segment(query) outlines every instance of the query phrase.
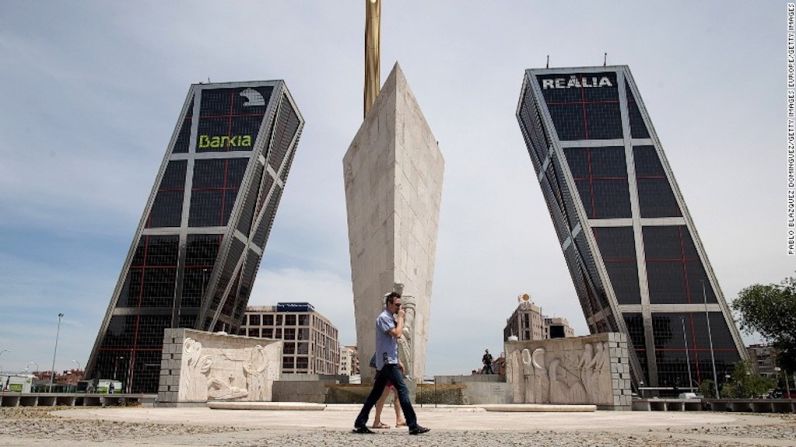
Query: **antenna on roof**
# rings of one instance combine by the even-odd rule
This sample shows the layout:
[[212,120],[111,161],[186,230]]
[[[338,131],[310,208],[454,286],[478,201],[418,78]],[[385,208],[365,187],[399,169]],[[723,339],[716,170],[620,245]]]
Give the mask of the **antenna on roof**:
[[549,68],[549,55],[548,53],[546,60],[547,58],[546,64],[546,68]]
[[602,65],[606,66],[607,64],[607,52],[604,52],[604,64]]

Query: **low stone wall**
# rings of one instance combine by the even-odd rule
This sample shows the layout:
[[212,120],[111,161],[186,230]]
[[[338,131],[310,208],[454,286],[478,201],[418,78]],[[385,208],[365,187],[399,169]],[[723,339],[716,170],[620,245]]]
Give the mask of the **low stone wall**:
[[349,404],[363,404],[372,389],[372,385],[362,384],[335,384],[327,386],[327,398],[326,403]]
[[[410,391],[410,400],[415,404],[436,404],[457,405],[480,404],[502,404],[511,403],[511,387],[506,383],[495,380],[483,381],[466,381],[467,376],[447,376],[457,378],[453,380],[442,380],[448,383],[426,384],[415,385],[412,381],[406,381]],[[286,382],[280,381],[274,383],[274,401],[289,402],[312,402],[334,404],[363,404],[370,392],[373,385],[345,384],[324,384],[325,391],[320,391],[320,385],[309,382]],[[325,392],[322,401],[321,392]],[[466,380],[458,379],[462,377]]]
[[272,383],[281,376],[282,341],[206,332],[190,329],[165,329],[158,397],[158,404],[197,403],[212,400],[268,401],[272,399]]
[[796,399],[677,399],[673,398],[665,399],[655,398],[651,399],[635,399],[632,404],[633,410],[640,411],[708,411],[721,412],[719,411],[754,413],[796,413]]
[[71,407],[76,406],[80,407],[85,406],[118,406],[147,405],[151,406],[155,398],[155,394],[105,394],[83,393],[25,393],[5,392],[0,394],[0,407],[38,407],[42,406],[51,407],[62,406]]
[[321,403],[327,403],[328,387],[329,383],[318,380],[314,381],[303,381],[293,380],[283,381],[274,381],[273,388],[273,402],[298,402]]
[[306,374],[284,374],[279,380],[274,382],[273,389],[273,402],[298,402],[321,403],[345,403],[328,400],[329,388],[347,380],[347,375],[343,380],[342,376],[332,375]]
[[[334,380],[280,380],[273,383],[273,402],[302,402],[336,404],[363,404],[372,389],[372,384],[341,384]],[[409,390],[410,400],[416,402],[417,386],[410,380],[406,380],[406,385]],[[325,376],[331,378],[335,376]]]
[[417,404],[433,404],[456,405],[465,405],[465,390],[467,385],[459,383],[457,384],[423,384],[418,386],[417,395]]
[[753,412],[758,413],[796,413],[796,399],[706,399],[703,404],[709,411]]
[[512,403],[567,404],[593,404],[603,409],[631,410],[631,389],[628,346],[626,336],[619,333],[605,333],[590,336],[531,341],[505,342],[507,382],[512,386]]
[[512,386],[504,382],[500,383],[486,382],[471,382],[466,384],[462,391],[463,395],[463,404],[467,405],[486,404],[507,404],[512,403]]
[[496,374],[474,374],[470,375],[442,375],[434,376],[434,380],[437,385],[444,384],[455,384],[479,382],[497,383],[506,382],[505,378]]
[[333,383],[348,384],[350,377],[345,375],[329,375],[315,374],[293,373],[284,374],[283,372],[279,380],[282,381],[321,381],[327,383]]
[[[512,386],[506,383],[505,378],[496,374],[473,374],[471,375],[460,375],[434,376],[435,383],[439,392],[441,386],[456,385],[461,385],[454,394],[448,390],[437,395],[432,395],[431,399],[432,403],[475,405],[480,404],[507,404],[512,403]],[[434,389],[434,384],[425,384],[422,392]]]

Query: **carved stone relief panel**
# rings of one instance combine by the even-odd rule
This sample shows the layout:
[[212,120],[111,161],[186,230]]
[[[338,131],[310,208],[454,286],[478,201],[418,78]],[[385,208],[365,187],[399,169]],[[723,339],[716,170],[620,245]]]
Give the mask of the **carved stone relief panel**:
[[[178,377],[176,402],[199,402],[219,399],[226,400],[271,401],[273,382],[281,376],[282,341],[203,332],[192,330],[182,330],[183,338],[175,340],[172,350],[181,352],[180,369],[161,373],[161,382],[173,380],[168,378],[174,376]],[[172,384],[169,389],[176,388]]]
[[[624,371],[623,364],[628,364],[626,340],[623,347],[618,334],[599,334],[594,336],[506,343],[507,371],[507,380],[512,386],[512,394],[515,403],[586,404],[615,405],[614,397],[630,394],[628,380],[612,380],[612,371]],[[628,389],[616,390],[615,387]]]

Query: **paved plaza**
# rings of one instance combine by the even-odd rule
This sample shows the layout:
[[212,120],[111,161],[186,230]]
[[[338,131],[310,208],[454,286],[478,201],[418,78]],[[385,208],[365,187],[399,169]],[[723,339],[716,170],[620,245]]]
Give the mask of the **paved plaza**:
[[212,410],[204,407],[182,408],[129,407],[125,408],[0,408],[0,446],[33,446],[52,441],[61,446],[96,445],[201,446],[283,446],[344,445],[353,446],[376,445],[436,446],[471,445],[481,446],[496,445],[619,446],[662,445],[703,446],[796,446],[796,418],[792,415],[764,415],[699,412],[619,412],[601,411],[590,413],[499,413],[471,407],[439,408],[417,408],[420,423],[433,429],[431,433],[410,437],[404,429],[381,430],[375,435],[356,435],[349,432],[359,407],[354,405],[330,405],[323,411]]

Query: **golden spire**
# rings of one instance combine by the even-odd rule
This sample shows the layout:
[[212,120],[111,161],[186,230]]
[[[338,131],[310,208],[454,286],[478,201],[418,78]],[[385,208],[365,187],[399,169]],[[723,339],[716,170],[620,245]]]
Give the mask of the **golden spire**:
[[366,6],[365,49],[364,103],[364,111],[363,118],[368,113],[380,91],[380,27],[381,5],[380,0],[365,0]]

